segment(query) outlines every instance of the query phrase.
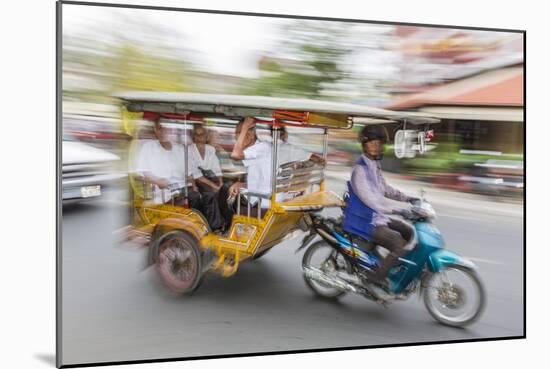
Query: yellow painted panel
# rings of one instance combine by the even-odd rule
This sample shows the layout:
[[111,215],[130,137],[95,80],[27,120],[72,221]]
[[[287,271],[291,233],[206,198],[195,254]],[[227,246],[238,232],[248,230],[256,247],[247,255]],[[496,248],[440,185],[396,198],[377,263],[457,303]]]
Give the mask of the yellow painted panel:
[[259,244],[254,248],[255,252],[260,249],[265,245],[269,244],[284,237],[291,231],[297,228],[298,223],[303,214],[304,213],[298,212],[294,212],[296,213],[275,214],[270,225],[263,236],[259,241]]
[[319,113],[312,113],[310,112],[308,116],[307,123],[311,125],[315,125],[324,126],[331,128],[350,128],[351,124],[348,119],[348,114],[341,114]]
[[129,112],[125,106],[121,106],[121,113],[122,127],[125,133],[133,137],[136,133],[137,127],[136,121],[143,118],[143,113],[139,112]]
[[282,209],[304,206],[313,206],[330,207],[343,206],[343,200],[339,196],[332,192],[328,191],[318,191],[300,196],[290,200],[281,202],[278,204]]

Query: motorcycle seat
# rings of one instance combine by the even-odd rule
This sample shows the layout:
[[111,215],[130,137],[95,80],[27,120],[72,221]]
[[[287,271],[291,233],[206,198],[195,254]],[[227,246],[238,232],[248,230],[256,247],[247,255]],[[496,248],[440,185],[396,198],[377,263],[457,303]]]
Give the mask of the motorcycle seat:
[[346,235],[351,242],[356,245],[362,250],[365,252],[369,252],[373,250],[376,246],[376,245],[373,241],[364,239],[364,238],[348,233],[346,233]]

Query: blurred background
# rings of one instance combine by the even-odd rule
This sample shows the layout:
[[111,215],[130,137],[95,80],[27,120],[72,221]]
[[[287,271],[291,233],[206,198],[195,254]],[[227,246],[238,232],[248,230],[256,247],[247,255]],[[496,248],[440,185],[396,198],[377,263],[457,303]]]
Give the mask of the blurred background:
[[[111,151],[123,159],[132,133],[122,125],[117,102],[110,97],[114,92],[128,90],[172,91],[314,98],[371,105],[396,110],[419,111],[441,118],[442,124],[434,126],[435,136],[427,154],[408,160],[395,160],[391,143],[387,147],[384,169],[407,179],[418,180],[442,188],[492,196],[497,200],[522,201],[524,134],[523,109],[523,34],[515,33],[315,21],[153,11],[146,13],[140,10],[66,6],[64,10],[63,43],[63,136]],[[358,155],[360,148],[355,138],[360,126],[351,131],[331,133],[329,162],[335,170],[350,166]],[[290,135],[294,141],[311,146],[305,135],[296,132]]]
[[[523,333],[523,291],[524,85],[523,34],[517,33],[288,19],[64,5],[63,12],[62,76],[63,82],[63,200],[64,306],[63,329],[64,363],[107,360],[122,360],[293,349],[411,342],[509,336]],[[128,225],[128,149],[136,130],[124,125],[113,93],[126,90],[172,91],[310,98],[370,105],[395,110],[419,111],[441,118],[427,152],[412,159],[396,159],[389,141],[382,166],[389,183],[413,196],[424,187],[439,216],[437,222],[451,249],[477,262],[489,293],[488,310],[479,323],[464,331],[435,326],[414,300],[381,312],[358,297],[346,299],[346,307],[313,302],[300,277],[299,256],[292,255],[298,241],[274,248],[264,260],[243,266],[233,279],[210,278],[191,299],[177,300],[164,295],[140,273],[145,252],[129,253],[117,243],[117,231]],[[358,126],[349,131],[331,132],[327,172],[329,189],[342,193],[360,149],[357,139]],[[224,166],[237,165],[228,158],[234,139],[231,129],[219,129],[210,133]],[[312,151],[321,151],[321,137],[290,128],[289,141]],[[100,197],[93,187],[88,193],[70,190],[71,184],[99,175],[102,181]],[[183,133],[173,126],[173,141],[182,142]],[[139,138],[151,137],[150,126],[144,125]],[[81,202],[83,195],[95,198],[93,202]],[[328,316],[332,329],[324,329]]]

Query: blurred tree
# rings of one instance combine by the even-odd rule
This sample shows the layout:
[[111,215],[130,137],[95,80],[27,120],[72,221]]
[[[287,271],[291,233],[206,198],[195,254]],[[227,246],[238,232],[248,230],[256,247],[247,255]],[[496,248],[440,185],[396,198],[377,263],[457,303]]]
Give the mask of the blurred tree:
[[278,49],[272,51],[260,60],[259,66],[261,77],[252,81],[247,92],[251,94],[274,96],[297,96],[315,98],[349,99],[350,94],[362,99],[374,97],[379,90],[376,86],[383,78],[375,78],[368,80],[359,71],[358,63],[370,62],[376,67],[376,60],[364,58],[366,51],[373,54],[382,50],[384,42],[387,42],[389,27],[376,28],[371,25],[321,21],[309,21],[297,20],[284,25],[281,29],[284,39],[279,44]]
[[[124,19],[116,23],[125,27],[125,32],[115,30],[108,38],[97,39],[98,32],[92,29],[86,34],[64,36],[63,43],[63,99],[77,100],[91,102],[111,102],[110,96],[116,91],[129,90],[170,91],[184,91],[190,89],[187,76],[190,69],[189,65],[184,60],[185,53],[171,41],[175,36],[167,34],[166,30],[145,24],[140,20]],[[136,32],[129,32],[127,28],[135,28]]]
[[96,100],[97,102],[109,100],[113,92],[125,90],[174,91],[183,91],[187,90],[186,76],[187,64],[177,59],[155,54],[154,50],[145,49],[133,44],[118,44],[113,47],[109,47],[110,53],[101,52],[105,45],[88,43],[91,47],[85,50],[68,47],[64,49],[63,59],[64,97],[85,101]]
[[344,57],[352,51],[343,41],[346,35],[346,31],[327,22],[307,21],[294,21],[282,28],[285,39],[278,50],[274,51],[272,56],[265,56],[260,62],[261,77],[251,82],[250,94],[267,95],[317,97],[321,96],[324,87],[345,77],[346,73],[340,68],[339,64]]
[[112,73],[111,80],[110,92],[125,90],[173,91],[182,91],[186,90],[185,74],[186,68],[185,63],[177,59],[156,55],[154,50],[141,50],[134,45],[126,44],[122,44],[114,50],[111,56],[104,61],[104,67]]

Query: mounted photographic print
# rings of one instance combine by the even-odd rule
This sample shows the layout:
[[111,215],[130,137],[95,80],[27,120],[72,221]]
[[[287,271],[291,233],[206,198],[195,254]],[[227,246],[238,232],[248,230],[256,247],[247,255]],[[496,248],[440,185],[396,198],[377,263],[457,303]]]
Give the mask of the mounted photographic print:
[[525,338],[524,152],[525,148],[524,81],[524,31],[339,19],[74,2],[58,2],[58,126],[57,365],[62,367],[251,355],[326,351],[338,349]]

